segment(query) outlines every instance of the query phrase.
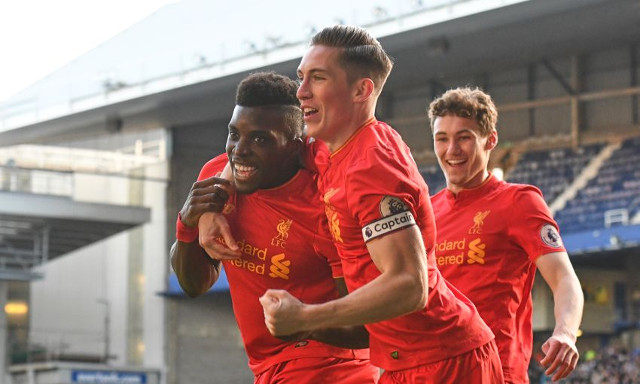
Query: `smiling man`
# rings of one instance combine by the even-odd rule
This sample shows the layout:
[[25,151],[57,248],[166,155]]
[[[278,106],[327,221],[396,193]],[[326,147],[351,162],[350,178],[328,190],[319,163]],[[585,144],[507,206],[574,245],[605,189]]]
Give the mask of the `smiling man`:
[[448,91],[431,103],[429,111],[436,155],[447,180],[447,188],[432,197],[437,229],[436,257],[441,274],[473,301],[485,321],[495,333],[506,382],[511,383],[528,383],[527,369],[532,352],[532,309],[531,290],[537,268],[554,293],[556,325],[552,336],[541,346],[545,357],[541,362],[554,381],[566,377],[575,367],[579,357],[575,342],[582,315],[583,299],[581,288],[558,232],[558,228],[538,188],[528,185],[511,184],[499,180],[488,171],[488,163],[491,152],[498,144],[497,111],[491,97],[480,90],[465,87]]
[[[204,294],[217,279],[223,264],[228,278],[234,311],[256,383],[375,383],[379,375],[378,369],[369,364],[369,349],[347,349],[368,347],[368,335],[364,327],[347,327],[300,334],[287,340],[273,337],[266,328],[259,298],[269,288],[289,290],[310,303],[325,302],[346,294],[339,258],[331,240],[323,207],[314,179],[314,174],[300,166],[300,152],[302,145],[303,118],[296,95],[297,84],[294,80],[272,73],[256,73],[243,80],[238,87],[235,106],[230,123],[225,155],[218,156],[205,164],[180,213],[177,223],[177,240],[171,250],[172,264],[183,290],[192,297]],[[226,215],[238,241],[235,252],[229,251],[225,257],[211,258],[198,241],[198,224],[201,217],[208,212],[220,212],[228,197],[224,189],[228,181],[214,176],[223,170],[228,161],[230,164],[237,193],[233,202],[235,208]]]
[[318,183],[333,238],[341,259],[349,295],[321,304],[308,303],[294,293],[283,290],[268,290],[261,299],[265,312],[265,322],[273,335],[286,335],[329,327],[365,324],[370,334],[371,362],[385,370],[378,383],[502,383],[502,373],[493,335],[469,300],[448,284],[437,270],[434,254],[435,224],[427,187],[406,145],[397,132],[374,116],[377,101],[392,66],[392,61],[379,42],[363,28],[339,25],[323,29],[314,36],[298,67],[299,87],[298,93],[309,135],[327,145],[318,145],[313,161],[319,172]]

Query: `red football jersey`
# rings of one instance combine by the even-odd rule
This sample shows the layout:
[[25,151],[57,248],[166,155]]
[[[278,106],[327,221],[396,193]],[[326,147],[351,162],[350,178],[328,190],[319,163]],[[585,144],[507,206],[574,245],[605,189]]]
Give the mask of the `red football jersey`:
[[432,197],[437,227],[436,260],[438,267],[445,278],[472,300],[483,318],[494,332],[502,363],[505,378],[514,382],[528,382],[527,370],[532,351],[532,305],[531,292],[536,270],[535,261],[537,257],[552,252],[565,251],[555,222],[552,217],[539,189],[533,186],[512,184],[501,181],[492,176],[478,188],[460,191],[456,196],[446,189]]
[[[368,359],[368,350],[353,350],[334,347],[311,340],[300,342],[285,342],[271,335],[265,325],[263,310],[258,298],[268,289],[284,289],[306,303],[320,303],[336,299],[338,295],[333,277],[342,277],[341,264],[326,225],[326,219],[313,174],[306,170],[301,170],[288,182],[275,188],[257,191],[250,194],[235,194],[234,210],[226,216],[235,238],[242,250],[242,259],[235,261],[222,261],[227,276],[235,315],[249,359],[249,366],[255,374],[279,362],[304,357],[336,357],[346,359]],[[221,155],[208,162],[201,170],[199,180],[214,176],[223,169],[227,161],[226,155]]]
[[493,338],[491,331],[483,322],[471,302],[455,289],[451,289],[437,270],[434,256],[435,224],[427,186],[420,174],[407,146],[396,132],[384,123],[373,120],[359,129],[340,149],[328,156],[326,146],[314,145],[311,150],[317,152],[315,158],[320,175],[318,182],[332,234],[341,259],[344,277],[351,292],[381,275],[367,251],[366,241],[412,225],[419,225],[427,251],[429,280],[428,304],[425,309],[394,319],[367,325],[370,335],[371,362],[389,371],[410,368],[452,357],[484,345]]

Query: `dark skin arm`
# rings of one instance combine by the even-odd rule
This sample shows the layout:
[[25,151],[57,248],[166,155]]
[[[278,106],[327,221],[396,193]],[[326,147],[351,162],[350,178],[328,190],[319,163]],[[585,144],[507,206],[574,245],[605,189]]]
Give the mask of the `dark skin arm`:
[[[186,294],[191,297],[196,297],[205,293],[215,282],[219,276],[221,265],[220,260],[212,260],[196,240],[190,243],[183,242],[178,240],[171,246],[171,264],[178,278],[179,283]],[[208,212],[220,212],[228,198],[228,194],[223,188],[230,183],[222,178],[212,177],[194,183],[180,213],[182,224],[195,229],[202,214]]]
[[217,280],[219,276],[221,264],[219,260],[214,260],[210,259],[203,248],[195,241],[191,243],[185,243],[177,240],[171,247],[171,264],[177,276],[181,287],[186,294],[191,297],[196,297],[206,293]]

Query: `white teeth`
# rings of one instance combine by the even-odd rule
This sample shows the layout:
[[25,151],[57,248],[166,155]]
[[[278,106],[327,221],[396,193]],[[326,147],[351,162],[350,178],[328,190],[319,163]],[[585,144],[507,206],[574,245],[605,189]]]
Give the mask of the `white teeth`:
[[317,112],[317,110],[312,108],[304,108],[303,111],[306,115],[307,114],[314,112]]
[[448,163],[452,165],[456,165],[460,164],[464,162],[464,160],[448,160]]
[[256,169],[255,168],[255,167],[248,166],[236,164],[234,166],[236,170],[236,171],[243,172],[249,172]]

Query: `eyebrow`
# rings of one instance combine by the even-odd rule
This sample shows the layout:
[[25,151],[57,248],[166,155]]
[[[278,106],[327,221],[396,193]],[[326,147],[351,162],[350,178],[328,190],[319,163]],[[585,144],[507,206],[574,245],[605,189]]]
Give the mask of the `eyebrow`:
[[[314,68],[310,70],[309,71],[309,75],[312,75],[317,73],[321,73],[325,74],[330,72],[329,71],[325,69],[319,68]],[[297,70],[297,74],[299,75],[303,73],[303,72],[299,67]]]
[[[474,132],[473,129],[467,128],[465,128],[461,130],[457,132],[456,131],[454,135],[462,134],[463,133],[472,133]],[[446,133],[442,131],[439,131],[435,133],[435,136],[440,135],[446,135]]]

